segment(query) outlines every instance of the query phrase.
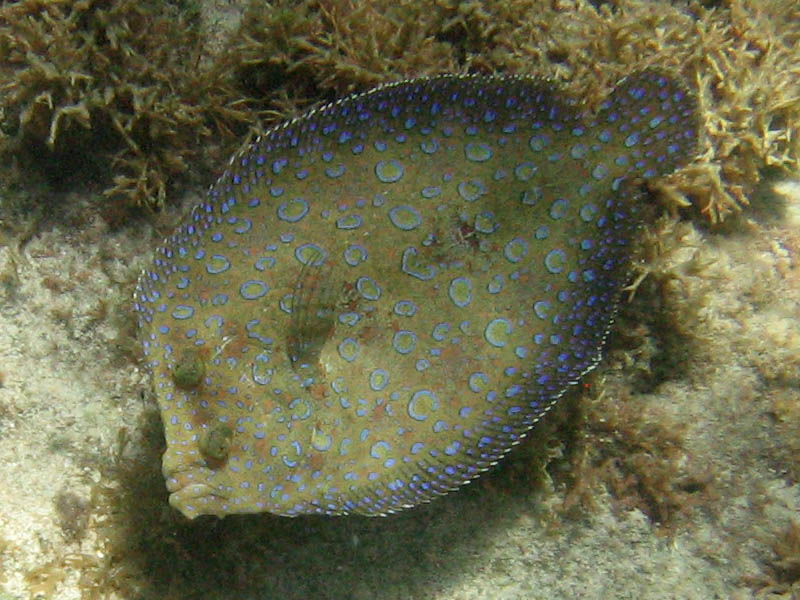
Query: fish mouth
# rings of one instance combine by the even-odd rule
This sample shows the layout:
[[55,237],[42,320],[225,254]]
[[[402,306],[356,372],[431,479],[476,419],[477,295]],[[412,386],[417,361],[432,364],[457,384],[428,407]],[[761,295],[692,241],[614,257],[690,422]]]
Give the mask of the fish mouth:
[[215,515],[221,517],[231,513],[230,500],[218,486],[212,483],[215,473],[202,462],[185,463],[172,460],[165,453],[162,465],[162,470],[166,483],[167,489],[170,493],[169,504],[190,520],[202,515]]

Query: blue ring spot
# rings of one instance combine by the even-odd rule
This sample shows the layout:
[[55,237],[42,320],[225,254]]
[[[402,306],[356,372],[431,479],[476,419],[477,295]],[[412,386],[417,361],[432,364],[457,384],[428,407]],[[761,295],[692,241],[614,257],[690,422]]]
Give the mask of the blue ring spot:
[[514,169],[514,175],[517,180],[522,181],[527,181],[531,179],[536,173],[538,169],[532,162],[524,162],[517,165]]
[[451,280],[448,291],[448,294],[451,300],[457,307],[462,308],[466,307],[471,301],[473,297],[473,286],[471,280],[465,277],[458,277]]
[[561,218],[566,214],[568,207],[568,202],[566,198],[559,198],[554,200],[549,209],[549,214],[552,219],[557,220]]
[[480,181],[473,180],[471,181],[465,181],[458,184],[457,189],[459,195],[464,201],[473,202],[477,200],[486,193],[487,189]]
[[431,334],[433,338],[437,341],[443,341],[447,336],[451,328],[450,324],[447,322],[440,322],[434,326]]
[[264,296],[269,291],[269,287],[265,282],[258,280],[249,280],[241,284],[239,291],[242,297],[247,300],[253,300]]
[[393,309],[394,313],[400,316],[404,316],[408,317],[412,316],[417,313],[418,308],[414,302],[407,300],[400,300],[395,304]]
[[278,206],[277,211],[277,215],[281,220],[292,223],[300,221],[309,212],[309,206],[307,201],[302,198],[298,197],[285,201]]
[[356,286],[357,291],[367,300],[378,300],[381,295],[381,289],[377,283],[371,278],[366,276],[362,276],[357,279]]
[[549,145],[549,139],[547,135],[543,134],[537,134],[532,136],[529,140],[529,146],[532,151],[538,152],[542,150]]
[[336,166],[330,166],[325,168],[325,173],[327,177],[335,179],[341,177],[344,173],[346,169],[344,164],[340,164]]
[[548,271],[553,274],[557,274],[563,271],[567,258],[565,253],[560,249],[552,249],[545,257],[544,263]]
[[587,203],[582,206],[579,211],[579,215],[584,222],[591,222],[595,216],[598,212],[598,208],[592,203]]
[[355,339],[348,337],[341,341],[337,348],[339,354],[342,359],[348,362],[353,362],[357,357],[359,348],[358,343]]
[[527,254],[528,250],[528,244],[526,240],[517,237],[509,241],[504,248],[504,255],[507,260],[512,263],[520,262]]
[[388,442],[381,440],[373,444],[370,449],[370,456],[375,459],[383,459],[387,458],[386,453],[392,448]]
[[420,144],[420,148],[424,153],[428,154],[432,154],[436,152],[439,148],[439,142],[435,138],[430,140],[423,140]]
[[375,167],[375,173],[379,180],[384,183],[393,183],[398,181],[404,176],[404,167],[400,162],[394,159],[388,160],[389,161],[383,160],[378,162]]
[[360,245],[350,245],[344,252],[344,258],[346,263],[350,266],[354,267],[364,262],[367,258],[367,251],[365,247]]
[[176,305],[171,314],[172,317],[179,320],[183,320],[191,318],[194,314],[194,307],[187,305]]
[[343,313],[339,313],[338,320],[341,324],[348,326],[355,326],[361,318],[361,314],[354,312],[347,312]]
[[[311,402],[307,399],[298,397],[291,400],[288,407],[290,411],[294,411],[294,415],[300,420],[305,420],[311,415],[312,411]],[[302,405],[303,411],[296,411],[297,407]]]
[[369,384],[371,389],[376,392],[381,391],[389,384],[389,375],[387,371],[379,368],[372,371],[369,377]]
[[350,230],[359,228],[362,224],[362,217],[356,213],[351,215],[346,215],[341,217],[336,221],[336,225],[338,229],[346,230]]
[[533,307],[535,313],[537,317],[543,320],[548,317],[548,312],[550,308],[550,302],[543,300],[541,300],[534,303]]
[[428,418],[429,413],[437,411],[439,404],[438,399],[434,393],[429,390],[419,390],[413,394],[408,403],[407,410],[409,416],[416,421],[424,421]]
[[276,262],[275,257],[259,257],[254,264],[254,268],[259,271],[263,271],[267,269],[275,266]]
[[235,233],[239,234],[243,234],[249,232],[252,227],[252,221],[249,219],[242,219],[237,225],[234,229]]
[[302,265],[321,266],[323,263],[327,253],[318,245],[311,243],[307,243],[299,246],[295,249],[295,257]]
[[392,344],[393,349],[400,354],[404,355],[413,351],[416,346],[417,336],[412,331],[404,330],[400,330],[395,333],[393,337]]
[[492,150],[488,144],[473,142],[468,142],[464,148],[465,156],[469,161],[476,162],[484,162],[490,159],[493,154]]
[[475,216],[474,229],[479,232],[482,233],[490,234],[497,230],[499,224],[496,222],[495,215],[490,211],[484,211]]
[[488,378],[486,374],[482,372],[473,372],[468,379],[468,386],[471,391],[475,393],[480,393],[484,391],[485,387],[488,383]]
[[607,166],[599,162],[594,168],[592,172],[592,177],[596,180],[600,180],[604,178],[610,172]]
[[413,230],[422,223],[422,218],[418,211],[413,207],[405,205],[392,207],[389,212],[389,217],[392,223],[398,228],[405,231]]
[[206,271],[212,275],[221,273],[226,271],[230,268],[231,264],[228,258],[223,255],[216,254],[209,257],[209,262],[206,263]]
[[572,158],[577,160],[585,158],[588,152],[588,148],[586,144],[580,143],[572,146],[570,150],[570,155]]
[[504,347],[508,340],[508,336],[511,334],[512,330],[511,322],[507,319],[503,318],[496,318],[489,322],[486,327],[484,333],[485,338],[492,346],[499,347]]

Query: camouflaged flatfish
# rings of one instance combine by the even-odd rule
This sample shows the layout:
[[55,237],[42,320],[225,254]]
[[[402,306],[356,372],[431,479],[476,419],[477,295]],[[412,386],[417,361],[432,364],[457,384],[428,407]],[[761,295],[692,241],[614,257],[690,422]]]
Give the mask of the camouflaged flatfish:
[[440,76],[389,85],[333,103],[271,130],[237,156],[191,216],[161,248],[137,287],[135,304],[168,444],[162,462],[172,505],[188,517],[265,511],[281,515],[312,513],[381,515],[419,504],[466,483],[500,459],[565,391],[597,363],[626,275],[632,239],[644,216],[644,180],[671,172],[692,157],[696,142],[696,103],[683,87],[659,72],[646,71],[625,79],[598,109],[591,112],[547,82],[523,77]]

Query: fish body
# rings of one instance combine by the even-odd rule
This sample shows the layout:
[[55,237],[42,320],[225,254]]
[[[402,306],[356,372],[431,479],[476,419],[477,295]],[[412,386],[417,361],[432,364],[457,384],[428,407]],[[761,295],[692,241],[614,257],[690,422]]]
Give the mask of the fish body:
[[632,242],[645,214],[643,181],[672,171],[692,157],[696,141],[696,104],[682,86],[660,72],[645,71],[623,81],[592,113],[548,82],[522,77],[442,76],[392,84],[330,104],[271,130],[235,157],[201,204],[157,252],[153,265],[142,275],[134,297],[146,356],[168,443],[162,463],[172,505],[188,517],[260,512],[291,516],[309,513],[382,515],[420,504],[470,481],[499,460],[567,390],[597,363],[626,278]]

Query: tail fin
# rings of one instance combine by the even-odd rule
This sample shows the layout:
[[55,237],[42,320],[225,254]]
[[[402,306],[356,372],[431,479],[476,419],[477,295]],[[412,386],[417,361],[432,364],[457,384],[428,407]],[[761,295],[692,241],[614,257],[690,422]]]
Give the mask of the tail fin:
[[610,96],[600,105],[600,109],[594,118],[596,126],[609,136],[609,146],[619,148],[621,157],[625,157],[626,162],[624,174],[629,177],[650,178],[670,173],[691,161],[697,150],[698,124],[698,107],[696,97],[681,84],[662,72],[650,69],[629,76],[622,80]]

